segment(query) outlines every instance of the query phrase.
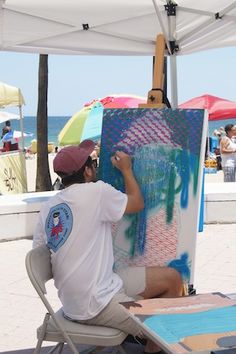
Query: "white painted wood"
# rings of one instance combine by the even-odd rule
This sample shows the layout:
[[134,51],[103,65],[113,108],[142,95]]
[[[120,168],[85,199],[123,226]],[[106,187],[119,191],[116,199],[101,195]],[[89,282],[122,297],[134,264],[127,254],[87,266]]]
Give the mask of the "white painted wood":
[[[10,195],[0,196],[0,225],[1,229],[0,236],[0,242],[4,240],[11,240],[19,238],[23,238],[32,236],[35,225],[37,219],[37,215],[44,202],[59,191],[51,191],[49,192],[29,193],[14,195]],[[236,223],[236,183],[205,183],[204,208],[204,224],[219,223]]]

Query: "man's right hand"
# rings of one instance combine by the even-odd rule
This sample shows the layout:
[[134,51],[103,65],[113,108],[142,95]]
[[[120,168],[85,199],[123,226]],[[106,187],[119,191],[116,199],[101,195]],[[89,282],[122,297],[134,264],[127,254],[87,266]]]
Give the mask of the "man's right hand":
[[132,167],[131,157],[127,154],[121,151],[117,151],[115,155],[111,157],[111,161],[114,167],[115,167],[120,170],[124,178],[125,186],[125,190],[128,197],[127,207],[126,208],[125,213],[133,213],[138,212],[144,208],[144,201],[139,187],[135,178],[133,174]]
[[132,170],[132,165],[131,158],[129,155],[122,151],[117,151],[115,155],[111,157],[111,161],[114,167],[115,167],[121,171],[122,173],[126,171]]

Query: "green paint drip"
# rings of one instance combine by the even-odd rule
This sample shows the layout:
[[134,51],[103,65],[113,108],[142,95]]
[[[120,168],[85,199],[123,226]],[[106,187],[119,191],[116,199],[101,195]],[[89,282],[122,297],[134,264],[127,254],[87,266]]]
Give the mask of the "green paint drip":
[[[198,185],[199,159],[196,155],[192,155],[189,151],[164,145],[151,144],[137,148],[133,157],[133,166],[134,174],[140,186],[145,202],[145,209],[140,213],[127,216],[130,223],[125,232],[125,238],[130,242],[129,253],[132,258],[136,253],[143,254],[145,247],[147,214],[151,211],[165,207],[166,215],[166,223],[169,224],[173,221],[174,213],[174,206],[176,201],[176,197],[180,194],[180,206],[185,209],[188,205],[189,200],[189,187],[192,176],[193,180],[193,194],[196,195]],[[120,173],[115,177],[115,187],[124,191],[124,186],[123,179]]]
[[171,168],[170,166],[169,184],[167,189],[166,198],[166,221],[167,223],[171,223],[173,218],[173,213],[175,198],[175,194],[176,192],[175,187],[175,183],[177,175],[176,174],[174,160],[175,162],[175,152],[173,149],[170,154],[170,160]]
[[193,187],[193,191],[195,197],[197,193],[198,182],[199,168],[199,160],[196,156],[195,158],[194,169],[193,174],[194,178]]
[[133,214],[131,215],[127,215],[126,218],[131,222],[129,227],[126,229],[125,234],[126,239],[129,240],[130,244],[129,253],[132,258],[135,254],[136,237],[137,231],[138,218],[138,214]]

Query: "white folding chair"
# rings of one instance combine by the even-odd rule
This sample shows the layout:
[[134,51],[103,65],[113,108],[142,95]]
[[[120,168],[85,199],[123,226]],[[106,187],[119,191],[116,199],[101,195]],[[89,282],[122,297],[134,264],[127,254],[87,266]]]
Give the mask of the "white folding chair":
[[93,326],[80,324],[76,322],[71,321],[64,318],[62,309],[60,309],[55,313],[46,296],[47,293],[45,283],[53,278],[52,273],[50,252],[47,246],[40,246],[31,250],[30,250],[26,256],[26,267],[29,278],[40,298],[44,304],[48,312],[45,316],[43,323],[37,330],[37,335],[38,341],[34,353],[40,353],[43,341],[48,341],[57,342],[57,344],[49,353],[56,351],[57,350],[60,354],[63,349],[64,343],[67,343],[72,353],[79,353],[75,345],[78,344],[84,344],[94,346],[108,346],[115,347],[113,352],[118,352],[125,354],[122,344],[127,335],[121,331],[117,329],[100,326]]

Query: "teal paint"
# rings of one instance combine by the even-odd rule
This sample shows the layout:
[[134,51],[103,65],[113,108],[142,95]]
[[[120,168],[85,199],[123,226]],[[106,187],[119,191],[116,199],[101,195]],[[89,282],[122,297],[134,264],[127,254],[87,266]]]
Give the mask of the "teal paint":
[[152,316],[145,320],[144,324],[154,332],[167,343],[172,344],[180,342],[185,337],[203,334],[218,333],[222,333],[232,331],[236,331],[236,306],[225,307],[202,312],[183,314],[172,314],[158,315]]

